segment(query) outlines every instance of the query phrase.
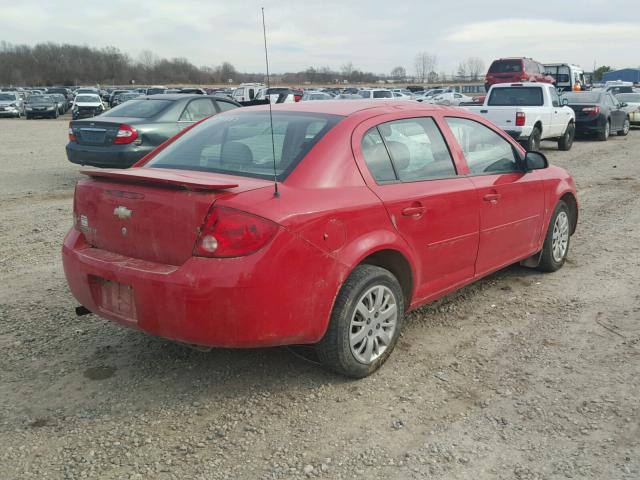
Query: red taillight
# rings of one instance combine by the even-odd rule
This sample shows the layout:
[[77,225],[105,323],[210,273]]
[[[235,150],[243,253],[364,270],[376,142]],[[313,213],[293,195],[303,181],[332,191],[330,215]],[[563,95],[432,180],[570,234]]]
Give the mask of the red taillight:
[[521,127],[525,125],[526,117],[524,112],[516,112],[516,121],[515,125]]
[[585,113],[590,116],[593,115],[598,115],[600,112],[600,107],[598,106],[594,106],[592,107],[586,107],[582,109],[582,112]]
[[296,95],[298,94],[294,95],[294,98],[295,102],[299,102],[301,100],[302,96],[303,95]]
[[195,256],[223,258],[245,256],[257,251],[266,245],[276,235],[278,228],[277,224],[263,218],[233,209],[221,207],[214,207],[210,211],[202,227],[193,252]]
[[77,142],[77,139],[72,128],[71,121],[69,124],[69,128],[68,133],[70,143],[71,142]]
[[138,138],[138,134],[137,130],[133,127],[125,124],[121,124],[118,131],[113,143],[116,144],[129,144],[133,142]]

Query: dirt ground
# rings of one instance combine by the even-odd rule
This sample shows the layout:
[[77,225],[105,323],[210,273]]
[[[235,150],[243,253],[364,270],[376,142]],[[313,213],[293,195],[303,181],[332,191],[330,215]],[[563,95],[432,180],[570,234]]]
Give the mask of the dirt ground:
[[65,160],[67,121],[0,120],[0,469],[0,479],[278,479],[282,478],[371,479],[640,479],[640,129],[605,142],[579,140],[570,152],[558,152],[553,143],[543,144],[551,163],[570,169],[578,184],[581,215],[566,266],[557,273],[546,275],[514,265],[410,315],[398,347],[381,372],[358,382],[341,378],[297,357],[288,349],[198,351],[121,328],[95,316],[75,317],[73,300],[64,280],[60,257],[61,240],[71,224],[72,197],[77,168]]

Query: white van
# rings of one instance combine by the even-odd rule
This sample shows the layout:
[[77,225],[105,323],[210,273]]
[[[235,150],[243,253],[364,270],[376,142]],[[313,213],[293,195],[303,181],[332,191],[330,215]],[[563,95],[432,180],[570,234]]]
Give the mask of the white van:
[[242,102],[250,101],[255,99],[258,94],[260,90],[265,88],[265,85],[260,83],[242,83],[239,87],[235,89],[232,96],[235,101]]
[[585,88],[585,82],[584,71],[580,66],[563,63],[554,63],[552,64],[544,64],[545,72],[556,80],[555,85],[558,91],[571,91],[574,89],[574,85],[579,84],[581,90]]

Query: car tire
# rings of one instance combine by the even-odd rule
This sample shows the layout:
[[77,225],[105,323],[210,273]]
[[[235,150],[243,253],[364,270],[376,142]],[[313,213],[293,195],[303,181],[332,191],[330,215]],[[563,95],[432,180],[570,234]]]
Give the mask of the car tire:
[[541,130],[537,126],[534,127],[530,136],[526,144],[526,149],[529,151],[539,151],[540,147],[541,137]]
[[326,367],[343,375],[354,378],[362,378],[371,374],[381,367],[394,349],[400,334],[404,317],[404,297],[401,286],[395,276],[386,269],[371,265],[359,265],[349,276],[341,288],[334,305],[327,330],[321,341],[315,346],[320,362]]
[[575,136],[575,124],[572,122],[570,122],[567,127],[565,132],[563,136],[559,138],[558,143],[558,149],[562,151],[569,151],[572,147]]
[[628,116],[625,119],[622,130],[617,131],[617,135],[620,136],[627,136],[630,130],[630,120]]
[[603,130],[598,132],[598,140],[603,141],[607,141],[609,137],[610,133],[610,122],[608,119]]
[[556,206],[550,220],[540,258],[540,262],[537,268],[541,271],[546,272],[554,272],[560,269],[564,264],[569,250],[571,234],[571,225],[573,220],[567,204],[561,199]]

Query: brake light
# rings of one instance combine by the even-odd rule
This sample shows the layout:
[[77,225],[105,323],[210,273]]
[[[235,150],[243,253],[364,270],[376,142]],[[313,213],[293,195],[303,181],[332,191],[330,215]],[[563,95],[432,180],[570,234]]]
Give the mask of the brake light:
[[221,258],[245,256],[258,251],[271,241],[277,232],[278,225],[268,220],[242,211],[221,207],[212,207],[202,227],[194,248],[193,256]]
[[300,102],[300,101],[302,97],[302,95],[295,94],[294,97],[294,101],[296,102]]
[[525,123],[526,117],[524,112],[516,112],[516,121],[515,125],[521,127],[525,125]]
[[77,142],[77,139],[74,132],[72,128],[71,121],[69,124],[68,134],[70,143],[71,142]]
[[595,106],[591,107],[587,107],[583,108],[582,112],[587,114],[588,115],[596,115],[600,113],[600,107],[598,106]]
[[121,124],[118,131],[115,139],[113,143],[116,144],[129,144],[134,142],[138,138],[138,134],[137,130],[133,127],[125,124]]

